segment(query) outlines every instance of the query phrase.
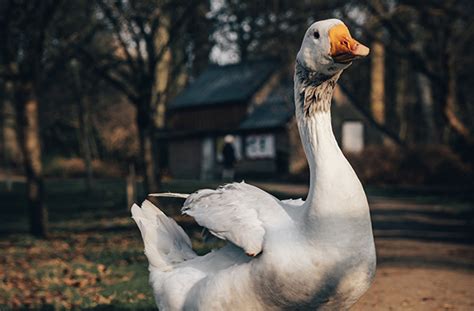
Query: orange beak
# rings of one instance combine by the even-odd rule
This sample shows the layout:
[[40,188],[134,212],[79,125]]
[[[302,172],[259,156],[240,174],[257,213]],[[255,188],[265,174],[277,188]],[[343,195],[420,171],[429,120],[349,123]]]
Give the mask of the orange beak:
[[368,56],[370,49],[352,38],[347,27],[343,24],[339,24],[332,27],[329,31],[329,35],[331,48],[330,53],[331,57],[338,63],[350,63],[353,59]]

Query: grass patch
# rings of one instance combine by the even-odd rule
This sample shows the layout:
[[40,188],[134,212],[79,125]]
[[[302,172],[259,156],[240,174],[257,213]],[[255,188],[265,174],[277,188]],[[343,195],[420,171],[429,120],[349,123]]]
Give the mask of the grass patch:
[[[46,203],[49,213],[51,237],[46,240],[36,239],[26,234],[28,227],[28,213],[25,193],[26,189],[24,183],[15,183],[11,192],[6,191],[4,184],[0,184],[1,213],[0,230],[0,310],[19,309],[35,309],[50,310],[73,309],[126,310],[139,310],[156,309],[151,289],[148,284],[148,263],[143,253],[143,245],[138,229],[131,219],[125,197],[125,183],[121,180],[95,180],[93,192],[87,193],[84,183],[80,180],[48,180],[46,184]],[[176,200],[165,204],[166,210],[177,213],[181,202]],[[209,251],[209,247],[197,241],[195,246],[201,254]],[[193,191],[192,186],[184,184],[172,189],[174,191]]]
[[[71,309],[126,310],[146,310],[155,308],[152,292],[148,284],[148,264],[143,252],[143,246],[139,231],[131,219],[125,197],[125,181],[116,179],[95,180],[93,192],[88,193],[82,180],[58,180],[47,180],[46,187],[46,202],[49,212],[51,236],[48,240],[34,239],[26,233],[29,226],[24,183],[15,183],[11,192],[6,191],[4,184],[0,184],[0,211],[2,215],[0,222],[0,310],[19,309],[37,309],[48,310]],[[215,188],[218,183],[204,183],[192,181],[167,182],[162,186],[162,191],[183,192],[188,193],[204,187]],[[203,254],[220,244],[212,245],[204,244],[195,230],[190,233],[196,253]],[[182,201],[174,199],[162,199],[159,205],[170,215],[177,214]],[[429,204],[447,200],[454,200],[452,196],[441,197],[433,194],[429,196],[411,197]],[[369,194],[388,196],[396,198],[407,197],[407,193],[398,194],[390,190],[369,189]],[[447,205],[455,209],[462,209],[457,200]],[[464,201],[460,199],[461,204],[469,205],[472,214],[472,201]],[[293,197],[287,193],[273,193],[279,197]],[[140,197],[144,196],[140,188]]]

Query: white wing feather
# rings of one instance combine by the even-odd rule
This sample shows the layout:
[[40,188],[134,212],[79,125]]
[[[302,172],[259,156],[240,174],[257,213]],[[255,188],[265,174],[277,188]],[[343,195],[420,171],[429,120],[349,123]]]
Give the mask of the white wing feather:
[[281,209],[281,205],[279,205],[277,199],[265,192],[255,187],[242,182],[229,184],[215,190],[208,189],[204,189],[190,195],[185,202],[182,209],[183,213],[194,217],[197,223],[206,228],[214,235],[218,237],[229,241],[244,249],[246,253],[256,255],[262,251],[265,229],[263,222],[265,222],[265,215],[271,213],[275,209]]
[[173,265],[195,257],[196,255],[192,249],[190,239],[183,230],[173,219],[169,218],[161,211],[149,201],[145,200],[142,204],[141,209],[138,205],[134,204],[131,209],[132,215],[140,230],[144,243],[145,249],[145,253],[151,265],[163,271],[171,270]]

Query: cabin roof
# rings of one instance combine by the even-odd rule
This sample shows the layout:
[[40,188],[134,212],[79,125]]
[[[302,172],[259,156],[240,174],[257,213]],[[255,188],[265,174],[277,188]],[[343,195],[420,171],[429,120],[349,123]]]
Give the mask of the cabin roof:
[[252,61],[241,63],[221,66],[217,65],[211,65],[193,82],[187,87],[169,104],[168,109],[176,109],[198,107],[210,105],[233,103],[247,101],[267,81],[270,76],[278,67],[278,62],[271,60],[266,60],[262,61]]
[[280,84],[268,97],[263,103],[255,108],[240,125],[239,129],[258,129],[280,127],[285,125],[291,118],[294,114],[294,105],[291,85],[291,81]]

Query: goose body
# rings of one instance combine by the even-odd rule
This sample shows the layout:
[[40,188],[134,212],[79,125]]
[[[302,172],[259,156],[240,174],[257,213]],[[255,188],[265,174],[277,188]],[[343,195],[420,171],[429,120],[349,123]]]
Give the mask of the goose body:
[[[351,59],[368,54],[368,49],[353,40],[342,22],[332,19],[315,23],[308,29],[296,61],[295,80],[295,101],[298,126],[311,172],[310,189],[306,200],[280,200],[256,187],[242,182],[229,184],[215,190],[205,189],[189,195],[178,195],[187,198],[181,211],[191,216],[214,235],[229,242],[226,246],[199,257],[193,252],[189,238],[179,226],[148,201],[132,207],[132,214],[141,231],[145,246],[145,252],[149,261],[150,281],[159,310],[347,310],[368,289],[375,273],[375,251],[368,205],[362,185],[338,146],[331,128],[330,105],[334,86],[342,71],[349,66]],[[342,40],[350,41],[338,47],[337,42]]]

